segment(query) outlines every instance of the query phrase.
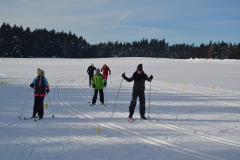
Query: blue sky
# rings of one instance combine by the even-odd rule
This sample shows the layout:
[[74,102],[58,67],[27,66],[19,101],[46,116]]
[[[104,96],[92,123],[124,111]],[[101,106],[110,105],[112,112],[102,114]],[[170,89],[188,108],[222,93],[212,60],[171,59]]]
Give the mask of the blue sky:
[[24,29],[29,26],[32,31],[37,28],[45,28],[49,30],[55,29],[57,31],[71,32],[86,39],[90,44],[97,44],[101,42],[128,42],[139,41],[144,38],[151,39],[157,39],[161,40],[164,38],[170,45],[182,43],[199,45],[202,43],[207,44],[211,41],[216,42],[222,41],[234,43],[240,43],[240,0],[60,0],[56,1],[50,0],[0,0],[0,26],[4,22],[12,25],[16,24],[18,26],[22,25]]

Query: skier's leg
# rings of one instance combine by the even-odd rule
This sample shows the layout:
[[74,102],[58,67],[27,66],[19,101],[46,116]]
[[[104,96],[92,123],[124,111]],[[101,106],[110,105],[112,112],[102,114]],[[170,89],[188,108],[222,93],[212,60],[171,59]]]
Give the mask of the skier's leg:
[[91,83],[90,81],[90,86],[92,86],[93,76],[94,75],[90,75],[90,79]]
[[91,88],[91,84],[92,78],[90,74],[89,73],[89,85]]
[[129,108],[129,118],[133,118],[131,117],[133,116],[136,105],[138,94],[138,92],[133,90],[132,94],[132,98]]
[[144,117],[145,115],[145,95],[144,91],[140,91],[142,92],[139,92],[139,100],[140,104],[139,105],[139,109],[141,117]]
[[105,75],[104,73],[103,78],[105,82],[107,87],[107,81],[108,75]]
[[44,97],[39,97],[39,105],[38,112],[39,118],[42,118],[44,114]]
[[100,100],[103,105],[104,103],[104,96],[103,89],[99,89],[100,96]]
[[38,111],[38,99],[35,95],[34,100],[33,112],[32,116],[36,116],[36,115]]
[[96,88],[94,91],[94,95],[92,100],[92,104],[95,104],[97,99],[98,90]]

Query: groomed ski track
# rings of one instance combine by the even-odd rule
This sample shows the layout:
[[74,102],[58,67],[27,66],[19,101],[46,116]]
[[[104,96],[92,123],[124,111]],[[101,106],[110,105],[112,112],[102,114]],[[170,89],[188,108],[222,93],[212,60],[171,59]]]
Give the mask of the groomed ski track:
[[[61,80],[56,82],[56,91],[54,91],[54,99],[67,111],[73,116],[78,118],[83,119],[87,122],[96,124],[96,126],[101,126],[109,130],[122,134],[131,139],[135,139],[142,142],[147,144],[154,150],[160,154],[161,154],[162,147],[167,150],[171,150],[180,154],[184,157],[191,157],[194,159],[222,159],[222,157],[213,156],[213,155],[193,150],[186,147],[175,145],[177,144],[170,143],[165,140],[159,140],[150,136],[141,134],[132,130],[130,126],[123,125],[117,124],[113,117],[109,122],[103,121],[99,118],[95,118],[87,114],[83,114],[85,110],[80,110],[75,107],[62,99],[61,92]],[[226,139],[208,135],[200,132],[193,131],[176,126],[164,124],[161,124],[161,119],[156,122],[151,117],[148,121],[139,120],[142,126],[146,127],[146,130],[149,130],[148,125],[146,124],[150,123],[152,127],[153,127],[161,132],[162,127],[163,128],[186,134],[193,136],[197,136],[199,138],[212,141],[214,143],[218,143],[235,147],[240,148],[240,144],[234,141]],[[113,104],[107,104],[107,106],[99,105],[89,107],[88,101],[91,101],[91,92],[85,92],[81,85],[78,85],[74,79],[71,79],[69,82],[76,90],[79,95],[79,101],[84,101],[87,107],[91,108],[94,113],[97,107],[102,109],[108,111],[107,117],[111,115]],[[126,119],[129,113],[124,112],[120,112],[117,108],[114,114],[121,115],[123,123]],[[190,91],[181,89],[182,90],[183,91],[192,93],[194,91]],[[161,85],[161,87],[165,88],[168,86]],[[153,82],[152,86],[153,85],[158,85]],[[180,89],[180,88],[176,88],[176,91]],[[101,114],[100,110],[97,114]],[[135,117],[139,119],[139,116],[135,116]],[[201,94],[200,92],[195,94]],[[113,120],[113,122],[110,121]],[[92,89],[87,89],[90,90]]]
[[[25,111],[19,120],[19,111],[15,119],[9,122],[1,122],[0,134],[4,135],[5,140],[12,143],[3,150],[11,149],[14,153],[10,155],[6,153],[2,154],[2,157],[8,159],[78,159],[82,156],[85,159],[114,159],[116,156],[119,159],[152,159],[146,153],[154,155],[153,159],[161,158],[159,159],[231,159],[240,155],[240,140],[237,132],[240,121],[237,113],[231,112],[226,108],[236,107],[240,107],[238,98],[240,93],[235,91],[220,89],[211,90],[207,87],[191,85],[184,86],[181,84],[166,82],[165,79],[153,80],[152,85],[150,119],[146,120],[140,120],[137,103],[134,116],[135,120],[132,124],[127,123],[128,109],[131,98],[132,83],[123,82],[112,118],[111,115],[121,78],[112,77],[112,83],[107,85],[105,97],[107,96],[106,106],[100,104],[98,94],[97,105],[93,106],[89,106],[93,93],[93,89],[88,86],[88,79],[82,83],[85,78],[84,73],[69,75],[52,80],[51,85],[51,90],[49,94],[50,103],[47,96],[44,103],[49,103],[49,108],[45,110],[45,118],[34,123],[34,119],[23,120],[24,116],[31,115],[33,102],[32,89],[27,100]],[[19,89],[18,97],[13,103],[24,105],[27,93],[21,94],[24,89]],[[146,81],[146,118],[148,115],[149,99],[149,83]],[[12,84],[25,84],[32,79],[20,79],[17,81],[13,81]],[[226,151],[226,147],[231,154],[225,156],[217,154],[222,151]],[[225,121],[226,127],[222,129],[218,129],[218,124]],[[1,91],[8,93],[7,85],[1,87]],[[97,126],[101,126],[101,133],[97,134]],[[225,120],[225,115],[232,117]],[[216,115],[215,108],[220,110]],[[204,113],[212,115],[204,117]],[[53,119],[51,109],[53,110],[54,117]],[[27,130],[21,129],[19,128],[27,128]],[[18,108],[21,111],[22,106]],[[208,126],[209,122],[213,124]],[[53,155],[51,152],[57,152]],[[135,156],[139,153],[139,157]]]

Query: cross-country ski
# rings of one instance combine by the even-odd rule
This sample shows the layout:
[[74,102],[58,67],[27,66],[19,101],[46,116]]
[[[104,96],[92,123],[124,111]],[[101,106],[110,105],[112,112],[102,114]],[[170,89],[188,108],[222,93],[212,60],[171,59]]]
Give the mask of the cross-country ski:
[[38,118],[38,116],[33,116],[35,117],[24,117],[24,121],[25,120],[31,119]]

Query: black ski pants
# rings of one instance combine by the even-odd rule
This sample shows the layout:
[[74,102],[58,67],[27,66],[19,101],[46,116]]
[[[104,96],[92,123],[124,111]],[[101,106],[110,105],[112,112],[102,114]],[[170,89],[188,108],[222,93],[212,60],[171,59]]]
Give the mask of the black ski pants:
[[38,112],[38,116],[40,117],[43,117],[44,113],[44,103],[43,105],[44,101],[44,97],[39,96],[35,96],[34,103],[33,112],[33,116],[35,116]]
[[134,113],[135,108],[137,103],[137,98],[139,95],[139,104],[140,102],[139,107],[139,111],[141,116],[145,116],[145,95],[144,91],[137,91],[133,90],[132,94],[132,98],[129,108],[129,113],[131,117]]
[[93,75],[89,74],[89,86],[93,85],[92,84],[93,79]]
[[100,100],[103,104],[104,102],[104,96],[103,89],[95,89],[94,91],[94,95],[92,100],[92,104],[95,104],[97,99],[98,91],[100,94]]

